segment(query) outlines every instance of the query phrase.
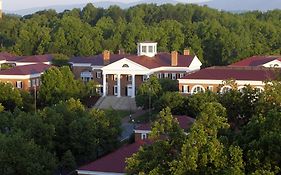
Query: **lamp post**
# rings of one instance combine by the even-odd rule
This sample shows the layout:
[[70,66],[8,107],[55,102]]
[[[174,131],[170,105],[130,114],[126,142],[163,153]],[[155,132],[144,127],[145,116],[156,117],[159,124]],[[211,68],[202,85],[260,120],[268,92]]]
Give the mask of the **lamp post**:
[[151,81],[149,84],[149,123],[151,123]]
[[36,84],[34,86],[34,101],[35,113],[36,115],[37,109],[37,97]]

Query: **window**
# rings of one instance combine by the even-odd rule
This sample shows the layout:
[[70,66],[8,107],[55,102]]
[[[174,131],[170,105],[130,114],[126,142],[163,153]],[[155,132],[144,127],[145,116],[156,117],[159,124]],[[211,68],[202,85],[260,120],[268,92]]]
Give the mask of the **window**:
[[113,75],[113,80],[116,81],[117,81],[117,75]]
[[36,86],[39,86],[39,79],[37,77],[36,82]]
[[32,81],[28,80],[28,86],[29,88],[32,87],[31,82]]
[[189,93],[189,86],[187,85],[183,85],[182,89],[183,93]]
[[162,75],[160,72],[158,75],[157,73],[157,78],[160,79]]
[[147,51],[147,46],[142,46],[142,52],[146,53]]
[[238,89],[239,92],[243,93],[244,92],[245,86],[239,86]]
[[184,73],[180,73],[179,76],[181,79],[184,75]]
[[169,76],[169,74],[168,73],[164,73],[164,78],[168,78]]
[[221,89],[221,93],[225,93],[230,91],[232,89],[231,86],[223,86]]
[[85,82],[89,82],[93,77],[92,72],[91,71],[87,71],[85,72],[81,72],[80,76],[83,81]]
[[125,64],[121,67],[125,68],[129,68],[128,64]]
[[118,88],[115,84],[114,89],[114,95],[118,95]]
[[153,46],[149,46],[149,53],[153,53]]
[[101,77],[101,71],[97,71],[99,72],[96,72],[96,76],[99,80]]
[[265,88],[261,87],[258,86],[254,88],[260,93],[264,91],[264,89]]
[[172,80],[176,80],[177,76],[176,77],[176,73],[172,73]]
[[208,86],[208,90],[212,92],[213,92],[213,86]]
[[16,83],[16,87],[20,89],[22,89],[22,81],[17,81]]
[[132,75],[128,75],[127,78],[127,80],[131,82],[132,80]]
[[193,87],[192,90],[192,94],[200,93],[201,92],[205,92],[205,91],[204,87],[200,85],[197,85]]
[[32,81],[31,86],[34,87],[36,83],[34,78],[33,80],[32,78]]
[[149,78],[148,77],[147,75],[143,75],[143,81],[145,81]]
[[141,133],[141,139],[143,140],[147,139],[147,134],[145,133]]

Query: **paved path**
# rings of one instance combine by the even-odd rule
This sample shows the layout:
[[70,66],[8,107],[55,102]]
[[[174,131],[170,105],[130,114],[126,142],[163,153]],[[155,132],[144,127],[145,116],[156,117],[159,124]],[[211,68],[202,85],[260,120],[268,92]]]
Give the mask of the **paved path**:
[[128,116],[122,119],[122,126],[121,126],[123,130],[120,138],[120,141],[125,141],[123,140],[129,139],[129,138],[134,131],[134,124],[129,122],[132,120],[130,119],[134,119],[146,113],[148,111],[144,110],[137,110],[135,113],[130,116]]

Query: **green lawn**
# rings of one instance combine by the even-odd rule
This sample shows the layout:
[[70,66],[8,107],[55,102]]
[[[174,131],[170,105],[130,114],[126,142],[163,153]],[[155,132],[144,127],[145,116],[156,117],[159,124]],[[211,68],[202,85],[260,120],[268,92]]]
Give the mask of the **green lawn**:
[[103,111],[107,112],[105,113],[113,113],[113,114],[117,116],[115,117],[120,117],[122,119],[130,115],[130,111],[121,110],[107,109]]
[[[149,112],[146,112],[146,113],[136,118],[135,121],[137,123],[145,123],[149,122]],[[152,111],[151,114],[151,121],[154,121],[156,118],[158,114],[158,113]]]

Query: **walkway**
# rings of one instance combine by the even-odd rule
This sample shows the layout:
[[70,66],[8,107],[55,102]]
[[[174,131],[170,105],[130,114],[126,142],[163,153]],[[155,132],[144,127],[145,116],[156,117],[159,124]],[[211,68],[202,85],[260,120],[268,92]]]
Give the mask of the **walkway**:
[[131,119],[135,119],[140,116],[145,115],[143,114],[147,113],[147,110],[138,110],[133,114],[130,116],[132,117],[128,116],[122,119],[122,129],[123,129],[120,139],[120,141],[125,141],[123,140],[129,139],[129,138],[134,132],[134,125],[136,124],[130,123]]

